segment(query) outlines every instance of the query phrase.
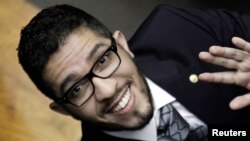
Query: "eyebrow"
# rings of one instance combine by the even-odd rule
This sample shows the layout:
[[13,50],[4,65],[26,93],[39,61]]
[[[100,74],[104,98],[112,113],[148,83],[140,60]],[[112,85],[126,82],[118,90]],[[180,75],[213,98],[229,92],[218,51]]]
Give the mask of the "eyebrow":
[[75,74],[69,74],[63,81],[60,86],[60,90],[62,95],[62,98],[66,92],[67,91],[64,91],[66,85],[77,77]]
[[101,47],[106,45],[103,43],[99,43],[95,45],[92,50],[88,53],[87,57],[87,61],[92,60],[93,59],[95,55],[98,51],[100,48]]

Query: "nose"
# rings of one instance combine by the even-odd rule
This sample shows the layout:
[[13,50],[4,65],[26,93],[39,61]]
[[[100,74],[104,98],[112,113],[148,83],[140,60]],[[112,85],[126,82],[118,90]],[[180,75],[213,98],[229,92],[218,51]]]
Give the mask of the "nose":
[[99,78],[97,77],[93,77],[92,80],[93,84],[95,88],[95,92],[94,97],[95,95],[96,100],[100,102],[110,98],[115,94],[116,90],[116,80],[111,78],[105,79]]

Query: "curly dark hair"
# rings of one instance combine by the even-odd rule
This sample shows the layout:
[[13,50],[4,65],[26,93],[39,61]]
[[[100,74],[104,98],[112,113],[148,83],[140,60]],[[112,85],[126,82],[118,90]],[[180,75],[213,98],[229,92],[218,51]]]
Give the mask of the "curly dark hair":
[[44,9],[40,12],[22,29],[21,34],[20,41],[17,49],[19,61],[24,70],[39,90],[47,96],[52,99],[54,99],[54,92],[51,86],[50,87],[43,77],[43,71],[45,67],[48,62],[50,56],[57,51],[59,47],[67,37],[71,33],[80,28],[87,28],[91,30],[102,37],[109,38],[109,40],[112,36],[111,31],[95,18],[84,11],[75,7],[67,5],[56,5],[51,7]]

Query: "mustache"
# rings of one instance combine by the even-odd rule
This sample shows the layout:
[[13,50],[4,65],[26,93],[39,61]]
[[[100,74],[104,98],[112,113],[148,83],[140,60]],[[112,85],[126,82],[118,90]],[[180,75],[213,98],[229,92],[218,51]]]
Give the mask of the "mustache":
[[117,87],[117,89],[115,90],[115,94],[113,94],[113,96],[108,99],[107,98],[104,102],[103,100],[103,106],[101,108],[100,116],[104,116],[104,115],[108,110],[113,103],[123,94],[124,89],[131,85],[132,81],[133,80],[127,80],[123,82],[124,83]]

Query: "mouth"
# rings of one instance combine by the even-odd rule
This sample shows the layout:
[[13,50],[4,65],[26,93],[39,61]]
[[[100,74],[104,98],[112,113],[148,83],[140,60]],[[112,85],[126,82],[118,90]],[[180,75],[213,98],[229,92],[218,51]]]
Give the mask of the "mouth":
[[130,88],[130,84],[128,87],[123,90],[122,95],[117,99],[119,100],[114,100],[116,101],[112,104],[111,105],[109,109],[108,107],[107,113],[112,113],[123,114],[129,111],[129,110],[132,106],[133,105],[132,94]]

